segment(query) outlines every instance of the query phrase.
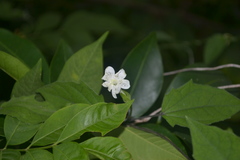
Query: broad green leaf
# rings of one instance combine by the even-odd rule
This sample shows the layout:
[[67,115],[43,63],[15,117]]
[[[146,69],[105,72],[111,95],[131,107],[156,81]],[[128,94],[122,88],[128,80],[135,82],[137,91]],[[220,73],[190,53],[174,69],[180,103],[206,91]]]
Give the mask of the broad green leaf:
[[82,134],[86,132],[101,132],[102,135],[104,135],[110,131],[118,127],[123,122],[130,107],[133,101],[129,101],[129,102],[121,104],[103,103],[98,103],[90,106],[80,111],[69,121],[64,129],[61,134],[57,142],[58,143],[76,136],[76,135],[80,136]]
[[60,109],[54,113],[46,120],[37,133],[32,141],[31,145],[47,145],[53,143],[55,143],[58,139],[63,129],[74,116],[79,112],[89,106],[88,104],[74,104]]
[[56,51],[54,56],[51,62],[50,67],[50,73],[51,81],[56,81],[65,63],[69,58],[70,57],[73,55],[73,52],[69,45],[63,40],[61,40]]
[[67,142],[56,146],[54,146],[53,151],[53,155],[55,160],[89,160],[88,154],[78,143],[74,142]]
[[4,29],[0,29],[0,50],[8,53],[20,60],[23,63],[30,68],[31,68],[40,60],[38,59],[42,59],[43,73],[43,80],[46,82],[50,81],[49,80],[49,70],[48,65],[45,59],[45,58],[37,47],[31,42],[16,35],[15,35],[8,31]]
[[125,127],[122,132],[119,129],[120,136],[119,134],[120,141],[121,139],[123,143],[132,156],[133,159],[140,160],[156,160],[160,159],[161,160],[186,160],[187,158],[181,153],[170,143],[167,140],[153,134],[137,129],[130,127]]
[[15,117],[19,120],[26,123],[35,124],[45,121],[55,110],[51,104],[47,102],[40,102],[35,99],[34,95],[30,96],[16,98],[13,98],[9,101],[2,104],[0,108],[0,114],[9,115],[13,117]]
[[143,114],[151,107],[158,97],[162,87],[163,79],[163,69],[161,56],[159,51],[155,34],[151,34],[146,38],[131,51],[124,61],[122,66],[125,70],[127,74],[127,78],[126,79],[130,80],[131,87],[129,92],[133,99],[135,100],[132,107],[132,117],[138,117]]
[[97,41],[83,48],[70,57],[65,64],[59,76],[58,81],[79,83],[82,81],[86,83],[89,87],[97,93],[99,93],[101,86],[102,81],[101,78],[103,75],[103,60],[102,49],[102,45],[108,34],[108,32],[105,33],[105,34],[100,37]]
[[186,119],[185,121],[185,116],[187,116],[203,123],[209,124],[212,123],[224,120],[229,118],[240,110],[240,100],[230,94],[224,90],[219,89],[205,85],[195,84],[190,81],[183,86],[177,89],[173,89],[170,93],[165,96],[163,101],[162,108],[163,118],[165,118],[171,126],[178,125],[183,126],[187,126]]
[[20,79],[16,82],[13,88],[12,93],[12,97],[28,96],[36,92],[35,91],[35,90],[44,85],[41,79],[42,71],[42,63],[40,59],[37,64],[28,72]]
[[17,145],[23,143],[27,141],[34,136],[34,135],[37,131],[40,125],[41,124],[31,124],[22,122],[17,119],[10,116],[6,116],[4,123],[4,130],[5,136],[7,140],[7,145]]
[[118,138],[110,137],[95,137],[90,139],[89,139],[79,144],[85,149],[85,150],[101,159],[108,160],[127,160],[131,159],[131,156],[127,151],[125,147],[122,143]]
[[[187,72],[180,73],[176,76],[175,76],[168,88],[167,93],[168,93],[174,88],[178,88],[186,83],[191,80],[195,83],[202,84],[210,85],[215,87],[227,85],[232,83],[231,82],[230,79],[225,76],[221,71],[205,71],[207,72],[199,71],[191,71]],[[199,67],[201,66],[202,68],[202,65],[198,65]],[[195,65],[194,67],[196,67]]]
[[0,159],[3,160],[20,160],[20,157],[21,155],[19,151],[11,150],[1,150],[0,153]]
[[229,44],[231,40],[229,35],[225,34],[216,34],[210,37],[209,37],[204,48],[204,61],[206,64],[210,64],[217,60],[223,52],[224,50]]
[[19,60],[16,58],[12,56],[11,55],[4,52],[0,51],[0,69],[1,69],[14,79],[17,80],[18,80],[24,76],[29,70],[29,68]]
[[21,160],[53,160],[53,156],[50,152],[46,150],[37,149],[35,150],[28,150],[25,155],[21,156]]
[[187,153],[185,148],[181,141],[176,137],[176,135],[163,126],[159,125],[160,124],[147,123],[145,124],[141,124],[140,127],[148,128],[149,129],[161,135],[162,136],[164,136],[174,143],[176,146],[177,147],[182,151],[185,153]]
[[[0,137],[5,137],[4,130],[4,123],[5,117],[2,117],[1,115],[0,120]],[[0,105],[1,105],[1,104],[0,103]],[[1,140],[0,139],[0,141],[1,141]]]
[[209,159],[224,160],[239,160],[240,156],[239,148],[240,144],[240,138],[228,131],[224,131],[214,126],[208,126],[189,118],[186,118],[189,126],[192,138],[193,150],[193,157],[197,160],[205,160]]
[[54,83],[47,85],[37,90],[37,92],[41,93],[45,100],[52,103],[58,110],[68,104],[77,103],[82,103],[93,104],[104,101],[102,96],[97,95],[95,92],[90,89],[87,85],[82,82],[78,84],[71,82],[54,82]]

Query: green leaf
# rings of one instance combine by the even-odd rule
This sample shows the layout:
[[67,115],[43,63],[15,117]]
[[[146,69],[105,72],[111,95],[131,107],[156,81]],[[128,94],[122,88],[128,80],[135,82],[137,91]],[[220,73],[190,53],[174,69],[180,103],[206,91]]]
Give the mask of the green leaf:
[[0,159],[3,160],[20,160],[20,157],[21,155],[19,151],[11,150],[1,150],[0,153]]
[[12,97],[28,96],[36,92],[34,91],[44,85],[41,79],[42,71],[42,63],[40,59],[37,64],[18,81],[15,84],[12,91]]
[[220,160],[239,160],[240,154],[239,150],[240,142],[240,138],[228,131],[224,131],[214,126],[208,126],[200,123],[192,119],[188,118],[186,118],[188,125],[189,126],[192,138],[193,150],[193,157],[197,160],[215,159]]
[[127,160],[131,159],[131,156],[127,151],[125,147],[122,143],[118,138],[110,137],[95,137],[90,139],[89,139],[79,144],[85,149],[85,150],[101,159],[108,160]]
[[123,143],[132,156],[134,160],[155,160],[159,159],[166,160],[166,159],[173,160],[186,160],[187,158],[183,155],[171,144],[165,139],[150,133],[130,127],[125,127],[123,131],[119,131],[120,135],[119,134],[120,141],[121,139]]
[[78,143],[74,142],[68,142],[55,146],[53,149],[53,155],[55,160],[89,160],[88,154]]
[[56,81],[65,63],[73,54],[73,52],[69,45],[63,40],[61,40],[58,47],[52,60],[50,66],[50,71],[51,81]]
[[[49,80],[49,70],[48,65],[45,59],[45,58],[37,47],[31,42],[16,35],[15,35],[8,31],[4,29],[0,29],[0,50],[8,53],[20,60],[23,63],[30,68],[31,68],[40,60],[38,59],[42,59],[43,69],[43,80],[46,82],[50,81]],[[15,69],[18,69],[18,66],[15,66]],[[11,63],[14,64],[16,63]]]
[[55,143],[58,139],[63,129],[74,116],[79,112],[89,106],[88,104],[74,104],[60,109],[54,113],[46,120],[37,133],[32,141],[31,145],[47,145],[53,143]]
[[135,100],[133,104],[132,111],[132,117],[138,117],[145,113],[154,103],[158,97],[162,87],[163,79],[163,69],[161,56],[159,51],[155,34],[151,34],[137,45],[128,55],[124,61],[122,66],[125,70],[127,74],[127,79],[130,80],[131,86],[130,91],[129,91],[133,99]]
[[204,85],[195,84],[190,81],[183,86],[177,89],[173,89],[170,93],[165,96],[163,101],[162,108],[163,118],[165,118],[171,126],[178,125],[183,126],[187,126],[187,123],[185,119],[185,115],[189,117],[204,123],[208,124],[224,120],[229,118],[240,110],[240,100],[230,94],[224,90],[219,89]]
[[129,101],[131,102],[121,104],[103,103],[98,103],[85,108],[76,114],[67,124],[60,136],[57,142],[58,143],[68,139],[76,136],[76,135],[80,136],[82,134],[86,132],[101,132],[102,135],[104,135],[110,131],[118,127],[125,119],[127,113],[133,101]]
[[97,41],[81,49],[68,59],[63,68],[59,76],[58,81],[67,82],[72,82],[79,83],[82,81],[86,83],[89,87],[97,93],[99,93],[101,86],[102,81],[101,78],[103,75],[103,62],[102,49],[102,45],[108,34],[108,32],[105,33],[105,34],[100,37]]
[[26,152],[26,154],[21,157],[21,160],[53,160],[53,155],[49,152],[45,150],[35,149],[37,150],[30,150]]
[[55,110],[51,104],[47,102],[40,102],[35,99],[34,95],[30,96],[16,98],[13,98],[9,101],[2,104],[0,108],[0,114],[11,115],[9,116],[15,117],[19,120],[26,123],[35,124],[45,121]]
[[209,37],[204,48],[204,61],[206,64],[210,64],[217,60],[221,54],[222,54],[224,50],[229,44],[231,40],[229,35],[225,34],[216,34],[210,37]]
[[[230,79],[225,76],[222,71],[205,71],[207,72],[201,71],[191,71],[187,72],[183,72],[176,75],[178,76],[175,76],[168,88],[167,93],[168,93],[174,88],[178,88],[186,83],[191,80],[195,83],[202,84],[210,85],[215,87],[227,85],[232,83],[231,82]],[[203,65],[195,65],[193,66],[188,66],[191,67],[203,67]]]
[[[4,130],[4,123],[5,117],[1,116],[0,119],[0,137],[5,137]],[[0,103],[0,105],[1,105],[1,104]],[[1,141],[1,140],[0,139],[0,141]]]
[[5,136],[7,140],[7,145],[17,145],[23,143],[27,141],[34,136],[34,135],[37,131],[40,125],[41,124],[31,124],[22,122],[17,119],[10,116],[6,116],[4,123],[4,130]]
[[57,110],[58,109],[59,109],[67,105],[67,104],[78,103],[94,104],[100,102],[104,101],[102,96],[97,95],[95,92],[90,89],[87,85],[82,82],[78,84],[70,82],[54,82],[54,83],[47,85],[37,90],[37,92],[41,93],[45,100],[53,104]]
[[18,80],[26,74],[29,70],[29,68],[19,60],[16,58],[12,56],[11,55],[4,52],[0,51],[0,69],[1,69],[14,79],[17,80]]
[[155,124],[148,123],[144,124],[141,124],[140,127],[148,128],[149,129],[161,135],[162,136],[164,136],[174,143],[176,146],[177,147],[182,151],[185,153],[187,153],[185,148],[181,141],[177,138],[175,134],[170,131],[166,128],[158,124]]

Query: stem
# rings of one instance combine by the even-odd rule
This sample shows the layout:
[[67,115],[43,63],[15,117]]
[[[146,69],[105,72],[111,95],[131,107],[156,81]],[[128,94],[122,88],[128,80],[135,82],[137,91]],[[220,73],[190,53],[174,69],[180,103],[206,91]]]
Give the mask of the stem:
[[148,116],[142,117],[139,118],[134,120],[134,124],[148,122],[151,118],[155,116],[160,112],[161,112],[162,108],[160,108],[154,111],[150,114]]
[[217,88],[222,89],[236,88],[240,88],[240,84],[232,84],[234,85],[230,85],[220,86]]
[[205,67],[191,68],[187,68],[173,71],[167,72],[166,72],[162,75],[167,76],[172,75],[183,72],[192,71],[212,71],[221,69],[226,68],[239,68],[240,70],[240,65],[236,64],[224,64],[226,65],[222,65],[214,67]]

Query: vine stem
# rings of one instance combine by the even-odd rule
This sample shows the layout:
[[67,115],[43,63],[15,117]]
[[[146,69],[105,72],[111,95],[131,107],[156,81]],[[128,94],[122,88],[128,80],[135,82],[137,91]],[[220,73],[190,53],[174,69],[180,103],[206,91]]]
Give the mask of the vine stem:
[[190,68],[186,68],[173,71],[167,72],[166,72],[162,75],[167,76],[177,74],[182,72],[195,71],[212,71],[221,69],[226,68],[239,68],[240,70],[240,65],[236,64],[224,64],[226,65],[222,65],[214,67],[204,67]]

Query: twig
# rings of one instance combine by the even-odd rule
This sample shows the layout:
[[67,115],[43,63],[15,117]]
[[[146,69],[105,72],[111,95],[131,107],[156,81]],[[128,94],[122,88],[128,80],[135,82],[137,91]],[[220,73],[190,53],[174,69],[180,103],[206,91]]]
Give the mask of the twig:
[[221,69],[226,68],[239,68],[240,70],[240,65],[236,64],[224,64],[226,65],[222,65],[214,67],[205,67],[191,68],[187,68],[173,71],[167,72],[166,72],[162,75],[167,76],[172,75],[183,72],[192,71],[212,71]]
[[225,89],[236,88],[240,88],[240,84],[232,84],[234,85],[230,85],[220,86],[217,88],[221,89]]
[[141,117],[139,118],[134,120],[134,124],[148,122],[151,118],[159,113],[162,109],[163,108],[160,108],[156,110],[150,114],[148,114],[150,115],[145,117]]

